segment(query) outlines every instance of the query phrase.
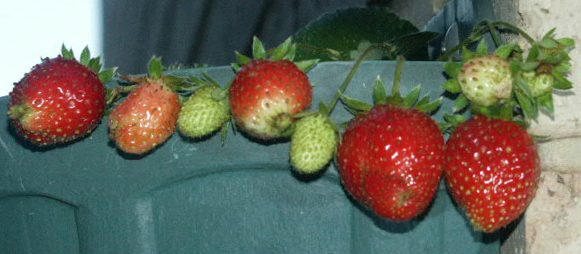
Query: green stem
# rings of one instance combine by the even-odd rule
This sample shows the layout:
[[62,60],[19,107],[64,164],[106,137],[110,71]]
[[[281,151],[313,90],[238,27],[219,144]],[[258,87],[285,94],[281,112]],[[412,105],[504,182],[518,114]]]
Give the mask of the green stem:
[[355,74],[360,66],[364,61],[364,59],[367,55],[370,52],[374,49],[382,47],[386,47],[391,48],[391,45],[387,43],[382,43],[380,44],[374,44],[368,47],[357,59],[354,65],[351,69],[338,91],[335,94],[329,106],[329,111],[328,109],[327,115],[330,115],[333,111],[341,96],[344,92],[353,78]]
[[492,33],[493,39],[498,45],[500,43],[500,39],[495,31],[499,27],[503,27],[524,37],[531,44],[535,43],[535,40],[527,33],[523,30],[509,23],[502,21],[494,21],[492,22],[488,21],[484,21],[477,25],[474,29],[473,33],[465,40],[460,43],[450,50],[443,55],[436,59],[436,61],[441,61],[448,60],[452,54],[459,50],[463,47],[469,44],[479,40],[482,35],[489,31]]
[[392,96],[396,96],[401,97],[400,91],[402,75],[403,75],[403,69],[405,61],[405,57],[398,55],[397,57],[397,61],[396,70],[394,76],[394,78],[392,90]]

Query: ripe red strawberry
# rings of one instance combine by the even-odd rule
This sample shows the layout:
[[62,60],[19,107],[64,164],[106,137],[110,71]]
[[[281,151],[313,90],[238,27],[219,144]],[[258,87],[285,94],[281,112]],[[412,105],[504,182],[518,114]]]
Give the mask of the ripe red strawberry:
[[416,109],[407,109],[387,104],[375,105],[372,110],[358,116],[350,123],[345,132],[337,153],[339,167],[344,186],[357,200],[370,207],[380,216],[397,221],[408,220],[417,216],[427,208],[436,193],[443,170],[444,140],[437,124],[426,114]]
[[237,125],[247,133],[254,137],[261,139],[270,139],[284,136],[294,120],[293,116],[309,108],[312,102],[312,88],[308,78],[304,71],[317,62],[315,61],[294,64],[291,60],[294,55],[294,45],[290,44],[290,39],[274,50],[271,57],[267,59],[267,55],[260,41],[255,38],[253,51],[255,59],[251,59],[238,55],[239,60],[242,66],[237,73],[229,92],[229,97],[232,114]]
[[495,119],[483,116],[478,116],[459,125],[448,140],[445,157],[445,176],[450,190],[457,203],[465,209],[469,218],[476,229],[487,232],[491,232],[503,227],[518,218],[525,210],[535,195],[540,175],[540,161],[534,141],[524,128],[510,121]]
[[286,60],[273,61],[264,59],[254,60],[247,64],[238,72],[230,90],[230,104],[234,118],[239,127],[254,137],[266,139],[279,137],[293,123],[293,116],[310,107],[312,100],[312,88],[307,76],[293,62]]
[[[100,122],[104,114],[106,106],[106,90],[98,73],[101,67],[98,61],[92,60],[92,67],[85,66],[89,63],[89,53],[87,48],[83,53],[83,63],[78,62],[72,55],[72,51],[67,51],[63,46],[63,55],[52,59],[45,58],[28,73],[15,85],[13,90],[10,94],[11,98],[8,113],[12,123],[20,134],[33,143],[40,145],[47,145],[66,142],[80,138],[89,134]],[[107,82],[112,76],[114,71],[107,71],[108,75],[103,75]]]
[[[115,107],[110,114],[109,123],[110,139],[114,141],[119,149],[127,153],[136,154],[143,154],[148,152],[165,142],[174,132],[181,107],[180,102],[179,95],[166,84],[162,75],[161,77],[161,62],[158,65],[150,63],[150,66],[159,66],[158,75],[153,75],[150,67],[150,76],[142,79],[135,78],[141,82],[130,93],[127,98]],[[153,58],[152,63],[156,62],[161,60]]]

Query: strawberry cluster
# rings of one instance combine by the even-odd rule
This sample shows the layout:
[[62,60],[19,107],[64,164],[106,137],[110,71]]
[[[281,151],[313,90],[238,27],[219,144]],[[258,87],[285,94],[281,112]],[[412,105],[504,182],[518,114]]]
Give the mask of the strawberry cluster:
[[[310,176],[320,174],[335,157],[344,188],[348,194],[381,217],[396,221],[411,220],[428,210],[443,177],[456,203],[464,209],[475,229],[487,232],[495,231],[518,219],[534,197],[540,177],[540,160],[534,139],[527,131],[527,125],[536,119],[541,109],[553,113],[552,91],[569,89],[573,84],[565,78],[571,68],[569,54],[575,42],[568,38],[554,39],[554,29],[537,42],[521,31],[508,24],[491,22],[476,26],[474,35],[457,47],[462,50],[462,61],[449,61],[443,67],[450,79],[442,86],[446,96],[455,97],[453,113],[445,115],[445,122],[438,123],[430,116],[441,108],[441,98],[434,101],[427,97],[420,98],[420,86],[404,97],[398,92],[405,59],[399,56],[391,95],[387,93],[382,81],[378,79],[373,89],[374,106],[352,99],[343,93],[366,55],[374,50],[389,48],[389,44],[373,44],[361,55],[332,101],[318,105],[318,110],[312,110],[313,90],[307,73],[319,60],[292,62],[297,48],[290,38],[277,47],[267,51],[258,39],[254,37],[252,58],[236,52],[237,62],[232,65],[236,74],[228,85],[223,86],[206,74],[196,77],[179,77],[166,75],[160,58],[153,57],[149,63],[149,73],[145,76],[117,75],[120,80],[129,84],[108,89],[105,85],[115,74],[115,69],[101,70],[100,58],[91,58],[86,48],[77,61],[72,52],[63,46],[62,55],[52,59],[45,59],[14,85],[8,111],[13,126],[23,138],[38,146],[64,145],[87,136],[95,129],[109,109],[108,126],[110,139],[121,153],[145,156],[164,144],[175,132],[194,140],[201,140],[218,132],[222,133],[223,143],[230,126],[243,133],[252,141],[263,143],[290,141],[290,163],[296,173]],[[526,51],[516,44],[502,44],[497,40],[497,48],[492,54],[482,40],[474,53],[466,48],[486,32],[498,33],[494,28],[501,26],[514,30],[528,39],[532,46]],[[355,116],[342,131],[329,116],[339,101]]]

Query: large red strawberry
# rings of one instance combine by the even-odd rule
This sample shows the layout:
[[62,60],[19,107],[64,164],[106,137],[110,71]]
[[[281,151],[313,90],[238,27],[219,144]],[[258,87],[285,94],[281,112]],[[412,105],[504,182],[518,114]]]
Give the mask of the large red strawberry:
[[519,217],[525,210],[535,195],[540,176],[540,162],[535,143],[524,127],[518,125],[510,121],[491,118],[484,116],[478,116],[459,125],[448,140],[445,157],[445,176],[450,190],[457,203],[465,209],[469,218],[476,229],[487,232],[491,232],[505,226]]
[[[301,64],[296,64],[291,61],[294,54],[294,48],[289,39],[274,51],[272,55],[268,58],[261,43],[255,38],[254,45],[254,60],[239,55],[239,59],[243,66],[238,71],[229,91],[229,97],[232,114],[237,125],[247,133],[254,137],[261,139],[269,139],[284,136],[294,120],[293,116],[309,108],[312,101],[312,88],[308,78],[304,71],[307,68],[299,68],[305,66]],[[312,63],[308,67],[312,66]]]
[[114,71],[110,70],[104,72],[101,81],[98,73],[102,67],[97,59],[90,59],[89,50],[85,48],[81,62],[75,60],[72,52],[63,47],[63,54],[51,59],[47,58],[43,59],[41,64],[37,65],[18,82],[10,94],[11,98],[8,113],[12,123],[20,134],[33,143],[40,145],[47,145],[66,142],[80,138],[87,135],[99,124],[104,114],[106,106],[106,89],[103,84],[112,78]]
[[115,107],[110,114],[109,123],[110,139],[114,141],[119,149],[127,153],[134,154],[145,154],[163,143],[174,133],[179,113],[181,108],[179,95],[166,84],[165,78],[161,73],[161,63],[159,59],[153,58],[150,63],[150,73],[148,77],[139,78],[131,77],[125,77],[133,81],[137,81],[140,83],[130,93],[127,98]]
[[[394,96],[383,98],[376,95],[376,101],[380,102],[369,111],[365,111],[357,116],[350,122],[342,136],[342,140],[337,151],[337,162],[340,169],[340,173],[345,189],[356,199],[365,205],[372,208],[378,216],[397,221],[410,220],[422,213],[430,204],[438,188],[444,165],[444,138],[436,122],[425,113],[417,109],[410,108],[416,101],[403,99],[399,95],[399,84],[394,84]],[[430,112],[440,103],[426,104],[427,100],[420,100],[416,106]],[[373,90],[381,91],[381,87]],[[344,98],[345,102],[352,100]],[[403,101],[412,102],[411,105]]]

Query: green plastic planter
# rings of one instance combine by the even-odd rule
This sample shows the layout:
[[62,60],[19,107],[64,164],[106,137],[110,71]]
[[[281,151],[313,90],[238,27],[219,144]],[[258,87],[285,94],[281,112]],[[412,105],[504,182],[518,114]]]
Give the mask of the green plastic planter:
[[[333,164],[318,179],[304,179],[291,172],[289,162],[289,143],[262,144],[251,141],[239,133],[230,133],[224,147],[218,135],[203,141],[192,142],[176,134],[161,147],[143,158],[128,157],[120,154],[108,141],[107,117],[90,137],[66,146],[49,149],[40,149],[27,145],[13,131],[6,114],[1,113],[0,121],[0,253],[16,254],[21,253],[124,253],[128,254],[163,253],[416,253],[498,253],[500,249],[499,235],[474,232],[461,211],[454,205],[443,184],[428,212],[416,220],[399,224],[381,219],[348,197],[341,185],[337,169]],[[404,69],[402,90],[405,94],[420,83],[424,92],[436,98],[442,95],[441,87],[445,80],[441,62],[407,62]],[[352,66],[353,62],[329,62],[320,64],[308,73],[315,88],[314,106],[321,100],[330,101]],[[395,61],[364,62],[345,94],[370,102],[374,81],[379,76],[388,87],[392,83]],[[177,70],[173,75],[199,75],[203,71],[225,85],[234,75],[230,67]],[[337,122],[347,121],[352,117],[339,104],[332,116]],[[6,113],[9,97],[0,99],[0,110]],[[443,109],[449,110],[451,102],[445,99]]]

